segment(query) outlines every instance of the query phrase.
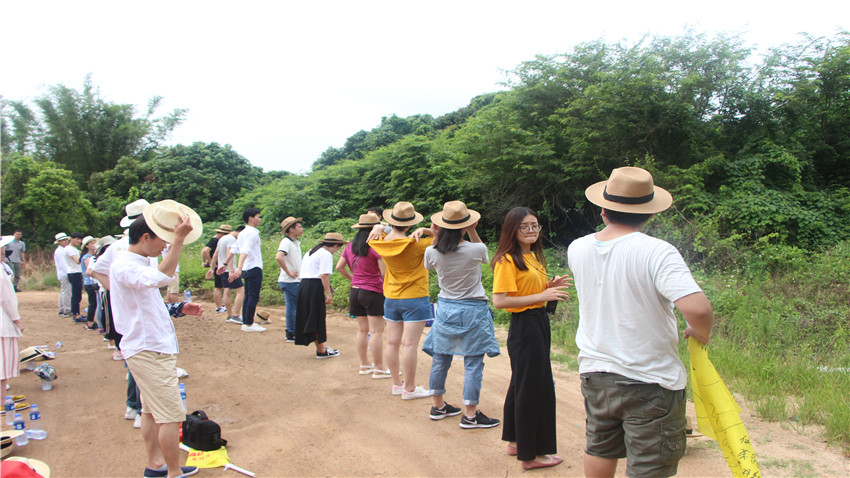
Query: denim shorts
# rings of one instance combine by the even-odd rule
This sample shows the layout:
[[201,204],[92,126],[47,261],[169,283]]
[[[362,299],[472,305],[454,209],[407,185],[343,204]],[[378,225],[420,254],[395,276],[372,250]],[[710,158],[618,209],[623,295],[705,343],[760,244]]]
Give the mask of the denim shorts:
[[580,374],[581,390],[584,397],[587,417],[586,424],[586,454],[610,459],[627,458],[627,476],[671,476],[676,474],[678,461],[685,453],[686,441],[685,390],[668,390],[657,384],[646,383],[612,373],[593,372]]
[[394,299],[386,298],[384,304],[384,317],[387,321],[394,322],[423,322],[432,318],[432,312],[429,297],[420,297],[422,298],[404,299]]

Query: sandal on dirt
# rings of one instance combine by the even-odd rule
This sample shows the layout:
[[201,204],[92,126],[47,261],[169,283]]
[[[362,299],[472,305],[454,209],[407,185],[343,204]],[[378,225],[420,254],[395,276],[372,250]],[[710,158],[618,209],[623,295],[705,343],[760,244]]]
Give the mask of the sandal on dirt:
[[372,373],[372,377],[373,379],[377,379],[392,378],[391,373],[389,369],[383,369],[385,370],[377,369],[373,369]]
[[552,461],[546,462],[540,462],[536,460],[522,462],[522,468],[525,470],[529,470],[533,469],[551,467],[555,466],[559,464],[563,461],[563,458],[557,455],[549,455]]
[[13,402],[20,402],[26,399],[25,395],[14,395],[12,398]]
[[370,364],[372,365],[360,365],[359,370],[359,374],[362,375],[367,375],[372,374],[375,369],[374,368],[374,364]]

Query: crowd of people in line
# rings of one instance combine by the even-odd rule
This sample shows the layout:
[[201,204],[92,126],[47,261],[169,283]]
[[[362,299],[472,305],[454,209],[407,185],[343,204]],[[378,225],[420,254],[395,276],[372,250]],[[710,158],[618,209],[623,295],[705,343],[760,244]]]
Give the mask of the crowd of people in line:
[[[527,207],[514,207],[506,214],[493,258],[476,230],[481,215],[460,201],[450,201],[430,218],[430,226],[415,228],[425,218],[411,203],[400,201],[390,209],[373,208],[358,217],[350,243],[338,232],[328,232],[311,250],[301,252],[302,218],[288,217],[281,222],[282,239],[274,256],[280,269],[278,283],[286,304],[284,342],[307,346],[313,343],[317,360],[339,357],[340,351],[327,345],[326,307],[334,301],[330,278],[335,270],[351,282],[348,313],[358,321],[355,342],[360,374],[391,381],[390,392],[406,401],[431,397],[430,419],[439,420],[460,415],[461,429],[501,427],[507,455],[516,456],[525,470],[555,466],[564,461],[557,453],[554,383],[550,359],[551,331],[547,306],[567,299],[573,278],[548,273],[538,214]],[[600,207],[605,228],[572,242],[567,253],[579,302],[578,362],[587,416],[587,441],[584,465],[587,476],[614,476],[619,458],[626,458],[628,476],[671,476],[685,450],[685,370],[678,356],[678,333],[673,307],[680,309],[687,323],[684,335],[708,343],[713,317],[711,306],[674,246],[640,232],[654,215],[670,207],[673,198],[643,168],[615,168],[609,179],[587,187],[587,200]],[[203,313],[197,304],[178,302],[177,267],[182,246],[200,238],[202,223],[196,212],[170,199],[152,204],[140,199],[127,205],[123,238],[57,234],[54,258],[61,287],[58,312],[101,332],[129,368],[126,418],[134,418],[142,429],[148,456],[145,476],[187,476],[198,471],[177,464],[177,430],[185,415],[178,391],[177,340],[170,316]],[[207,279],[213,280],[216,311],[246,332],[266,332],[255,320],[263,274],[259,209],[247,208],[238,229],[222,223],[201,252]],[[503,423],[479,410],[485,356],[499,355],[490,300],[482,283],[482,264],[493,269],[492,306],[511,312],[507,344],[512,375],[503,406]],[[446,379],[454,356],[464,357],[462,409],[446,402]],[[418,354],[426,320],[434,321],[420,349],[432,358],[427,388],[416,385]],[[429,274],[435,270],[440,290],[435,306],[429,299]],[[87,316],[79,309],[82,288],[88,292]],[[163,302],[160,287],[170,287]],[[7,313],[4,307],[4,352]]]

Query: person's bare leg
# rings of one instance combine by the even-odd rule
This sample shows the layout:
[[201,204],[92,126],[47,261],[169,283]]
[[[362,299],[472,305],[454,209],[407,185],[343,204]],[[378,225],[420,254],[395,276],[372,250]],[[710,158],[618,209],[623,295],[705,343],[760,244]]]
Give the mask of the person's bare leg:
[[239,287],[241,288],[236,289],[236,297],[233,306],[234,311],[237,312],[233,315],[237,316],[241,316],[242,307],[245,295],[245,291],[244,287]]
[[220,288],[214,288],[213,296],[215,305],[217,309],[222,307],[222,300],[223,290]]
[[418,322],[408,322],[403,324],[403,331],[401,347],[402,347],[401,358],[401,367],[405,376],[405,390],[410,393],[416,388],[415,379],[419,344],[425,325],[424,321]]
[[231,289],[225,289],[225,292],[223,294],[223,303],[225,307],[228,318],[233,316],[233,294]]
[[384,355],[385,362],[390,371],[394,385],[399,386],[403,384],[399,374],[399,364],[400,366],[399,353],[405,325],[401,322],[392,322],[388,321],[386,329],[387,333]]
[[368,316],[369,330],[370,335],[368,343],[372,358],[376,369],[385,370],[383,355],[383,333],[386,321],[380,316]]
[[361,367],[373,365],[369,362],[367,352],[369,333],[369,323],[366,316],[357,316],[358,326],[356,334],[355,343],[360,362]]
[[176,477],[182,474],[180,466],[179,451],[179,430],[181,423],[169,423],[159,424],[159,428],[158,437],[160,450],[168,469],[168,478]]
[[591,455],[585,453],[583,462],[584,464],[584,473],[586,478],[612,478],[615,474],[617,466],[618,460],[614,459],[609,459]]
[[148,461],[147,467],[151,469],[158,469],[166,463],[160,447],[159,432],[159,425],[155,423],[154,419],[150,413],[143,412],[141,415],[141,429],[147,453]]

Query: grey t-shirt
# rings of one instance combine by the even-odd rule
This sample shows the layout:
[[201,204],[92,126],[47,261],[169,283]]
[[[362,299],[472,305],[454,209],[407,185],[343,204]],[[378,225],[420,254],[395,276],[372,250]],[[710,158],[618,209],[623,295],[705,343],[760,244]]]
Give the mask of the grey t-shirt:
[[17,263],[21,263],[21,252],[26,252],[26,247],[24,241],[14,241],[14,240],[5,246],[5,247],[9,262]]
[[465,241],[458,245],[458,250],[443,254],[436,250],[432,245],[425,250],[424,263],[426,269],[437,271],[439,285],[441,290],[437,297],[454,300],[467,299],[488,300],[485,290],[481,282],[481,265],[489,262],[488,250],[485,244]]

